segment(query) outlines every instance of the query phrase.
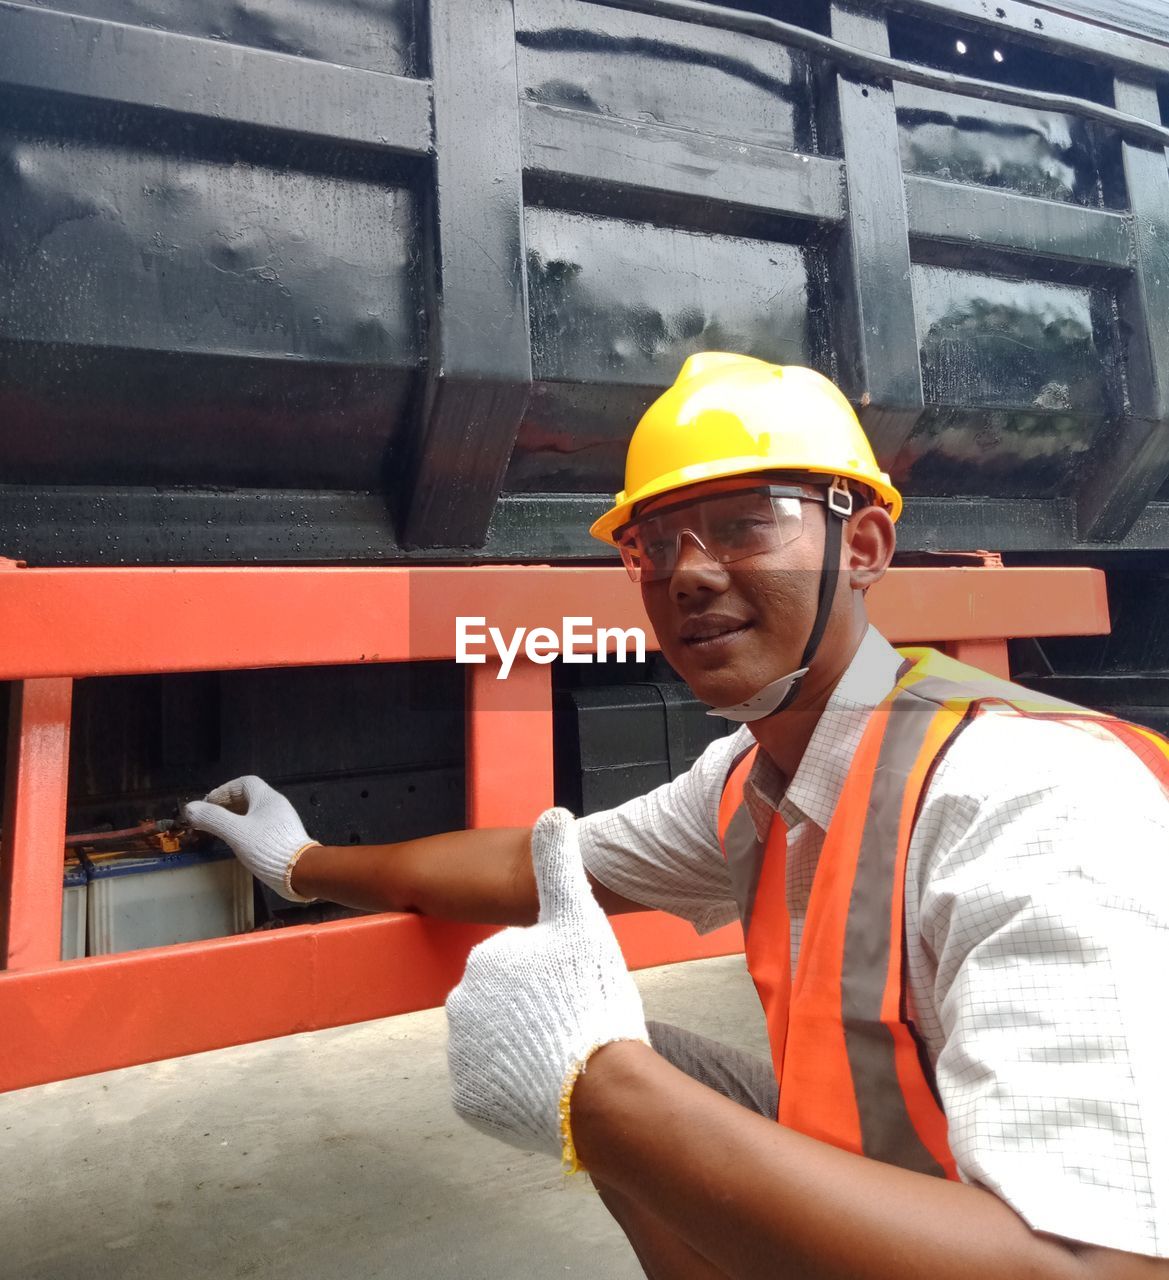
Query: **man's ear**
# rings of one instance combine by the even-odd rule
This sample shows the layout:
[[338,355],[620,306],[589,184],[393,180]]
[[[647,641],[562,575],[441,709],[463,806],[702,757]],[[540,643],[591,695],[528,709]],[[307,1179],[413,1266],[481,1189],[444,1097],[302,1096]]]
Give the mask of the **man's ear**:
[[891,561],[896,543],[895,526],[886,508],[874,504],[863,507],[852,515],[846,523],[843,552],[843,568],[848,572],[851,589],[865,591],[882,578]]

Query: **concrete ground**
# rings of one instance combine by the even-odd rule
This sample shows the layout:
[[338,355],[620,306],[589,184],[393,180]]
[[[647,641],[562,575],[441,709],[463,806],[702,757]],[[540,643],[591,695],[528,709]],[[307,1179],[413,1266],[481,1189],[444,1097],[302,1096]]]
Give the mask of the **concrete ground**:
[[[7,1280],[185,1280],[247,1277],[251,1280],[430,1280],[535,1280],[566,1275],[633,1280],[642,1272],[585,1178],[564,1179],[553,1160],[520,1152],[476,1133],[455,1116],[448,1101],[443,1013],[438,1010],[213,1052],[0,1095],[0,1275]],[[762,1015],[740,956],[651,969],[637,975],[649,1017],[670,1021],[766,1055]]]

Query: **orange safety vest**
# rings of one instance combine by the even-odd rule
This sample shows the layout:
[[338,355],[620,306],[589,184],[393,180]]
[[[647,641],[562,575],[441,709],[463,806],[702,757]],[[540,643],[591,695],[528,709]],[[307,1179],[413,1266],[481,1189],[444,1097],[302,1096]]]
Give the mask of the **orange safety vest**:
[[747,751],[730,769],[720,805],[719,832],[744,926],[747,964],[763,1004],[779,1092],[778,1122],[835,1146],[916,1171],[957,1178],[944,1114],[927,1054],[908,1013],[904,926],[904,884],[910,839],[922,796],[932,772],[961,729],[979,714],[1008,714],[1066,721],[1090,733],[1120,739],[1169,788],[1169,743],[1152,731],[1024,689],[926,649],[902,649],[903,671],[891,694],[872,713],[829,826],[814,877],[794,982],[790,970],[790,927],[786,899],[786,827],[775,813],[766,840],[760,843],[742,791],[759,747]]

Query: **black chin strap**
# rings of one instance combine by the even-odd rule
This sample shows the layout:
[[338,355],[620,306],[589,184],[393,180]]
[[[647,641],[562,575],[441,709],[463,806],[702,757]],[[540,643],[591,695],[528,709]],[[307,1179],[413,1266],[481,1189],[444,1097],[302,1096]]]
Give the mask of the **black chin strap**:
[[[829,491],[824,558],[820,579],[817,612],[807,643],[797,669],[809,668],[820,644],[830,616],[840,574],[840,553],[843,523],[851,511],[851,497],[845,489],[848,510],[834,505],[832,499],[834,490]],[[789,707],[797,699],[804,677],[795,680],[786,695],[770,715],[774,716]]]

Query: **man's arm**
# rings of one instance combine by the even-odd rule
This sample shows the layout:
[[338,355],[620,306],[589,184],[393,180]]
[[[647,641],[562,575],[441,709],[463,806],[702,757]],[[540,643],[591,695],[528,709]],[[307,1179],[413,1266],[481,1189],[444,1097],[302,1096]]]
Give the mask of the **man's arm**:
[[[318,898],[368,910],[412,912],[457,921],[507,925],[535,923],[538,903],[531,857],[531,827],[457,831],[389,845],[345,846],[310,846],[300,855],[291,875],[292,888],[304,897]],[[612,914],[645,909],[592,880],[593,893],[605,911]]]
[[[225,841],[249,871],[282,896],[301,901],[317,898],[367,910],[412,912],[485,924],[531,924],[537,917],[537,894],[531,863],[531,828],[467,830],[387,845],[324,847],[311,839],[289,800],[253,774],[216,787],[204,801],[193,801],[184,807],[185,821]],[[640,911],[643,907],[592,881],[593,891],[606,912]]]
[[687,1077],[643,1044],[621,1041],[595,1052],[572,1093],[572,1130],[579,1158],[595,1179],[646,1210],[716,1268],[737,1280],[792,1275],[807,1280],[1156,1280],[1169,1278],[1169,1261],[1081,1245],[1034,1233],[1004,1202],[986,1190],[907,1171],[831,1147],[752,1113]]

